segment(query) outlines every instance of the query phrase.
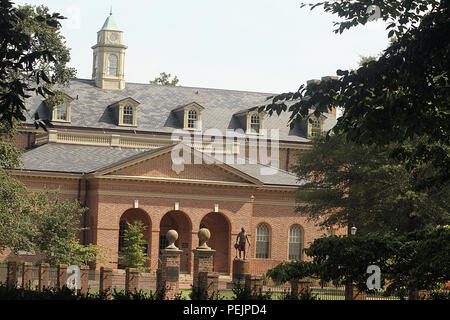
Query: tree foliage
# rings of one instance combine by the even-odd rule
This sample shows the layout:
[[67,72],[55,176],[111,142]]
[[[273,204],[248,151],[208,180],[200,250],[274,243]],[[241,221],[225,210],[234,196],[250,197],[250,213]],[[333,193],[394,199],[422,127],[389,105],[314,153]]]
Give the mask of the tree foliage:
[[177,76],[175,76],[171,79],[170,80],[171,75],[170,73],[168,74],[164,72],[162,72],[159,77],[154,78],[156,79],[150,81],[151,84],[167,85],[171,86],[175,86],[178,84],[179,80]]
[[359,68],[351,71],[337,70],[337,78],[301,86],[297,92],[285,93],[269,98],[270,102],[259,108],[271,114],[286,111],[291,113],[290,122],[292,127],[309,114],[309,110],[313,108],[316,116],[328,111],[331,106],[338,106],[344,108],[344,113],[333,130],[337,134],[344,132],[351,141],[363,144],[387,145],[394,141],[402,142],[421,137],[425,139],[424,143],[411,150],[399,149],[397,155],[402,157],[413,167],[424,159],[434,161],[442,170],[436,171],[432,181],[437,184],[447,181],[450,163],[448,152],[444,149],[449,145],[450,119],[450,86],[449,79],[450,57],[450,43],[447,38],[450,33],[450,1],[419,0],[409,1],[358,1],[327,1],[309,5],[313,9],[321,6],[325,12],[332,13],[345,20],[335,24],[335,31],[340,33],[355,26],[367,24],[369,16],[366,11],[369,5],[379,6],[381,10],[381,17],[388,25],[389,37],[397,39],[375,60],[365,63]]
[[275,267],[267,271],[266,275],[278,284],[282,284],[288,282],[300,280],[312,276],[316,273],[315,265],[310,262],[302,261],[290,261],[288,262],[283,262]]
[[[337,135],[327,138],[322,137],[316,140],[311,150],[300,154],[297,162],[293,169],[299,178],[308,182],[297,189],[296,198],[299,212],[327,227],[335,225],[346,226],[356,226],[361,234],[402,234],[432,226],[450,224],[450,183],[434,185],[428,182],[441,167],[436,167],[434,161],[422,161],[421,165],[415,164],[414,170],[410,170],[404,162],[396,159],[393,155],[398,149],[399,143],[392,143],[386,146],[366,145],[359,145],[350,141],[343,135]],[[414,149],[423,142],[421,138],[401,145],[405,148]],[[449,151],[447,147],[442,149]]]
[[[15,7],[10,0],[0,0],[0,123],[6,122],[12,127],[16,121],[26,121],[25,114],[26,110],[25,101],[33,93],[49,98],[54,99],[54,103],[58,102],[58,98],[53,89],[56,84],[65,85],[70,77],[74,76],[75,70],[66,66],[70,58],[69,52],[65,45],[63,37],[59,34],[60,22],[64,17],[57,13],[50,14],[47,8],[43,6],[34,8],[30,6]],[[44,128],[51,123],[47,121],[42,121],[35,116],[35,126]]]
[[145,263],[148,259],[147,255],[143,251],[143,245],[147,243],[145,241],[143,238],[143,233],[146,228],[141,221],[137,221],[132,224],[127,222],[127,226],[125,230],[124,237],[124,244],[122,249],[119,253],[120,257],[119,262],[123,267],[138,268],[143,269]]

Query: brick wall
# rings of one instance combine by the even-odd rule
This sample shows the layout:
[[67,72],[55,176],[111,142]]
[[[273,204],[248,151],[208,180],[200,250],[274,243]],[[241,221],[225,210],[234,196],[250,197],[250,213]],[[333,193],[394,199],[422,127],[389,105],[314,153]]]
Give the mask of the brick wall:
[[[192,251],[198,244],[197,233],[201,226],[206,226],[211,230],[212,236],[208,245],[217,251],[214,257],[214,271],[231,274],[232,260],[235,256],[234,244],[241,227],[245,228],[252,243],[247,257],[252,260],[252,273],[262,273],[269,268],[288,258],[288,240],[289,228],[293,225],[299,225],[303,231],[303,242],[305,246],[316,238],[326,233],[295,211],[292,192],[261,191],[254,187],[240,187],[220,185],[180,184],[169,182],[134,181],[130,179],[89,179],[87,199],[84,194],[85,184],[75,179],[49,178],[39,177],[33,178],[22,176],[21,180],[27,185],[35,189],[45,186],[49,188],[61,188],[61,198],[86,201],[89,211],[87,218],[89,229],[87,241],[108,248],[109,257],[106,262],[96,264],[97,270],[101,266],[117,268],[119,225],[120,220],[126,212],[129,219],[146,221],[148,227],[145,236],[149,244],[150,258],[149,265],[153,274],[156,270],[158,265],[159,242],[160,234],[165,235],[168,228],[176,228],[180,235],[177,245],[183,252],[181,258],[182,271],[193,273],[193,256]],[[255,259],[255,240],[256,228],[261,223],[266,223],[270,229],[270,250],[269,259]],[[227,173],[208,168],[210,170],[186,171],[187,175],[202,180],[206,179],[217,173],[224,177]],[[138,200],[138,208],[134,209],[135,200]],[[175,203],[178,203],[179,210],[175,211]],[[145,165],[138,172],[145,172]],[[213,212],[218,204],[218,212]],[[188,247],[180,247],[183,242]]]

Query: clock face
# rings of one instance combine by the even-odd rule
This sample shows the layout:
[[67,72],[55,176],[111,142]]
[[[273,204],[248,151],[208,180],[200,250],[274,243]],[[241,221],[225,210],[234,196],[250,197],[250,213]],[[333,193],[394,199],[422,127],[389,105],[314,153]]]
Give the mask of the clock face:
[[112,33],[109,38],[111,42],[115,42],[117,39],[117,35],[114,33]]

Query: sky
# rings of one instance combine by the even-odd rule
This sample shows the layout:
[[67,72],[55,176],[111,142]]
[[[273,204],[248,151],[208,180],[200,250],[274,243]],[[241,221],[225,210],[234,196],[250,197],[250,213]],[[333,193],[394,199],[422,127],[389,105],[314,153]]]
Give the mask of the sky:
[[190,87],[211,88],[274,93],[296,91],[300,85],[311,79],[319,79],[324,76],[336,75],[336,70],[357,68],[360,56],[377,56],[388,46],[387,32],[381,19],[340,34],[333,33],[333,22],[338,21],[338,17],[324,12],[319,8],[311,11],[307,8],[300,8],[301,0],[151,0],[144,1],[124,0],[15,0],[16,4],[46,5],[53,12],[58,12],[69,19],[63,21],[61,33],[66,39],[66,44],[71,50],[70,66],[76,68],[78,78],[90,79],[92,72],[92,47],[96,42],[97,34],[109,14],[111,7],[119,28],[124,32],[124,44],[128,46],[125,63],[125,81],[137,83],[147,83],[164,71],[180,78],[178,85]]

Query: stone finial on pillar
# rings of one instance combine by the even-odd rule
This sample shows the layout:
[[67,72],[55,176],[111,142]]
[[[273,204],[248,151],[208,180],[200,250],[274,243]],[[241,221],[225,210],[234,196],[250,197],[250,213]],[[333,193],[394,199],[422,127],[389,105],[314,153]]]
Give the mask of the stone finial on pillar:
[[178,233],[174,230],[169,230],[166,235],[166,239],[168,240],[169,244],[166,248],[161,250],[160,255],[160,260],[159,267],[157,271],[157,293],[165,292],[166,299],[173,299],[177,296],[179,287],[180,256],[183,250],[179,250],[175,245],[175,242],[178,238]]
[[[213,258],[215,251],[208,246],[207,242],[210,238],[211,234],[209,230],[205,228],[201,228],[198,233],[199,241],[199,246],[193,250],[194,255],[193,278],[193,287],[200,292],[212,292],[217,291],[218,287],[218,281],[207,281],[208,277],[208,274],[213,274]],[[199,281],[199,274],[202,274],[202,279],[207,279],[204,281]]]

